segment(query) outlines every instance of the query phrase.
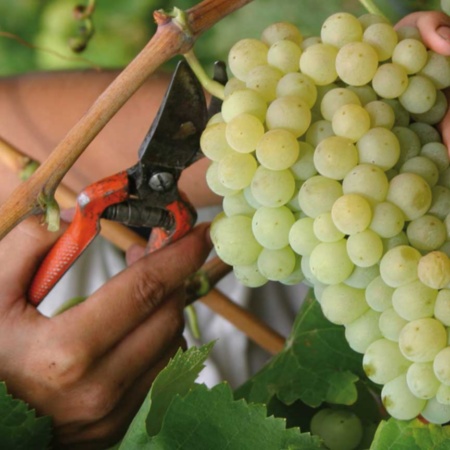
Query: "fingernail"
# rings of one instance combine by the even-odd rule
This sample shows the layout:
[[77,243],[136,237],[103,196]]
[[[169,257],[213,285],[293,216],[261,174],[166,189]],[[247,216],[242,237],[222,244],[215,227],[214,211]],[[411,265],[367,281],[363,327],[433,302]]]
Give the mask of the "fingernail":
[[446,26],[440,26],[436,31],[439,36],[445,40],[446,40],[450,41],[450,27]]

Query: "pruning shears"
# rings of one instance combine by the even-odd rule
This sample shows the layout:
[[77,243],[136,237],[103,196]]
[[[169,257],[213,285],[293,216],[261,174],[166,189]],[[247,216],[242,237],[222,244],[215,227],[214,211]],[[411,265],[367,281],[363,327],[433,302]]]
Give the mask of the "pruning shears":
[[[167,91],[157,114],[138,151],[138,162],[128,169],[103,179],[87,187],[78,195],[74,218],[66,231],[57,241],[40,266],[32,282],[28,292],[28,301],[37,306],[99,233],[101,218],[117,221],[130,226],[152,228],[146,251],[151,252],[168,244],[184,236],[194,226],[197,216],[195,209],[178,189],[178,180],[183,170],[202,156],[199,143],[209,115],[219,110],[220,104],[216,98],[212,99],[208,110],[202,86],[188,64],[183,60],[178,63]],[[217,62],[214,69],[216,81],[226,83],[226,71],[223,63]]]

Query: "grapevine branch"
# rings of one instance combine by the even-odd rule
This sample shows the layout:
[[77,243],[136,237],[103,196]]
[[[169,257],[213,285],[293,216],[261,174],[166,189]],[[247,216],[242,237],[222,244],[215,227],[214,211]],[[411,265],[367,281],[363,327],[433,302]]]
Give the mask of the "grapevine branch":
[[177,20],[170,14],[158,10],[153,14],[157,24],[156,33],[138,55],[109,86],[55,148],[46,160],[33,174],[29,179],[19,185],[9,198],[0,208],[0,239],[4,237],[11,229],[27,216],[45,211],[46,205],[52,203],[56,189],[64,176],[90,143],[115,114],[157,68],[176,55],[187,53],[200,35],[226,16],[238,9],[251,2],[251,0],[205,0],[186,11],[183,21]]

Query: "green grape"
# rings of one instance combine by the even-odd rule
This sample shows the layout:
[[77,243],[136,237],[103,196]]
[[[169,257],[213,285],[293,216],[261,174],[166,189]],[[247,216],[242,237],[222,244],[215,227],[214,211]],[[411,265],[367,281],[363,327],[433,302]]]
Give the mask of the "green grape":
[[343,193],[341,184],[337,181],[320,175],[316,175],[305,181],[302,185],[299,192],[299,203],[302,211],[308,216],[314,218],[324,212],[329,212],[337,199],[341,197]]
[[408,75],[416,74],[424,67],[428,59],[427,50],[424,44],[419,40],[411,38],[406,38],[397,43],[393,51],[392,58],[393,62],[403,67]]
[[278,82],[284,74],[276,68],[269,65],[260,65],[250,70],[247,77],[246,87],[253,90],[261,95],[266,102],[272,102],[276,97],[276,87]]
[[305,141],[311,145],[315,148],[321,141],[331,136],[334,136],[334,134],[330,120],[321,119],[311,124],[307,131],[305,135]]
[[450,168],[447,168],[447,169],[440,173],[438,184],[445,188],[450,189]]
[[299,156],[290,169],[296,180],[306,180],[312,177],[318,173],[314,165],[313,157],[314,153],[314,147],[310,143],[302,141],[298,141],[299,149]]
[[228,54],[228,66],[233,75],[240,80],[245,81],[250,70],[255,67],[267,63],[268,46],[264,43],[257,39],[245,38],[235,43],[231,48]]
[[290,286],[291,285],[297,285],[305,280],[305,277],[302,270],[301,263],[302,258],[300,257],[296,257],[295,265],[293,271],[286,277],[279,280],[280,283]]
[[380,315],[378,325],[381,333],[383,337],[391,341],[398,342],[399,336],[401,331],[408,321],[398,315],[394,308],[391,307],[383,311]]
[[253,195],[252,192],[251,186],[247,186],[243,191],[244,196],[247,202],[252,208],[256,209],[262,206],[260,202],[257,201]]
[[362,86],[347,86],[347,90],[348,89],[353,92],[357,95],[362,105],[364,106],[369,103],[377,100],[377,95],[371,86],[372,85],[364,85]]
[[450,15],[450,1],[448,0],[440,0],[440,8],[445,14]]
[[432,187],[438,182],[439,176],[439,172],[437,167],[435,163],[428,158],[424,156],[414,156],[407,160],[401,165],[399,169],[399,173],[414,173],[420,176]]
[[374,91],[381,97],[387,99],[392,99],[397,98],[408,88],[408,76],[405,69],[400,65],[393,63],[386,63],[379,66],[373,77],[372,84]]
[[341,80],[350,85],[357,86],[361,86],[369,83],[374,77],[378,67],[378,55],[376,50],[370,45],[364,42],[350,42],[339,49],[336,59],[336,72]]
[[272,207],[282,206],[288,202],[293,196],[295,188],[295,181],[292,173],[288,170],[278,170],[276,171],[259,166],[256,170],[251,183],[251,191],[255,199],[260,205]]
[[[433,161],[437,168],[439,172],[445,171],[449,166],[450,162],[446,146],[442,142],[438,141],[425,142],[421,138],[422,147],[420,153],[420,155],[425,157]],[[437,133],[438,133],[436,129],[426,124],[422,124],[422,126],[431,128],[430,134],[432,130]],[[414,124],[418,125],[419,123]],[[439,134],[436,135],[439,137]]]
[[365,296],[366,300],[370,307],[376,311],[381,312],[385,311],[392,307],[392,295],[394,291],[392,287],[387,285],[383,280],[380,274],[370,282],[366,288]]
[[395,120],[395,114],[393,108],[387,103],[383,101],[379,100],[375,100],[367,103],[364,107],[369,115],[370,121],[370,128],[382,127],[390,129],[394,126]]
[[399,334],[399,348],[403,355],[409,360],[413,362],[431,362],[441,350],[446,347],[447,341],[447,334],[445,329],[441,322],[433,318],[423,318],[408,322]]
[[343,233],[349,235],[364,231],[370,224],[372,216],[371,208],[369,203],[363,196],[356,194],[344,194],[335,201],[331,210],[332,219],[337,228]]
[[435,397],[440,384],[434,373],[433,364],[429,362],[425,363],[413,363],[408,369],[406,376],[407,384],[412,394],[421,399],[430,399]]
[[447,232],[446,227],[440,219],[432,215],[426,214],[409,222],[406,232],[411,245],[421,251],[431,251],[437,249],[443,245],[447,238]]
[[267,278],[262,275],[258,269],[256,261],[255,263],[248,265],[234,265],[233,270],[234,274],[237,280],[247,287],[256,288],[262,286],[268,282]]
[[443,384],[441,384],[438,389],[436,393],[436,400],[440,403],[446,405],[450,405],[450,386]]
[[335,324],[342,325],[348,325],[360,317],[369,309],[364,296],[364,290],[351,287],[341,283],[329,285],[323,289],[320,303],[321,303],[322,312],[329,321]]
[[370,344],[382,337],[380,329],[378,325],[379,319],[381,313],[375,311],[369,308],[366,312],[345,327],[345,338],[351,348],[358,353],[364,354]]
[[343,12],[339,12],[329,16],[322,24],[320,35],[322,42],[340,48],[348,43],[356,41],[361,41],[363,33],[362,25],[358,19],[350,13]]
[[320,43],[322,42],[319,36],[309,36],[304,39],[301,45],[302,50],[306,50],[309,46]]
[[394,167],[397,162],[400,155],[400,144],[398,139],[392,131],[382,127],[377,127],[369,130],[360,138],[356,145],[359,157],[359,163],[368,163],[376,165],[384,170],[388,170]]
[[427,286],[419,280],[417,280],[407,284],[396,288],[392,296],[392,302],[394,310],[403,318],[408,321],[410,321],[433,316],[435,303],[438,291]]
[[373,231],[369,229],[362,230],[363,231],[350,235],[347,240],[347,251],[350,259],[356,266],[363,267],[370,267],[379,262],[383,254],[383,244],[381,238]]
[[271,249],[279,249],[289,245],[289,232],[295,221],[293,213],[286,206],[276,207],[277,208],[267,207],[261,207],[257,209],[252,218],[252,227],[253,233],[256,239],[263,247]]
[[383,99],[381,100],[391,106],[394,111],[395,115],[395,126],[402,126],[407,127],[410,123],[410,118],[411,120],[410,114],[400,103],[398,99],[395,98],[391,99]]
[[224,96],[227,97],[233,93],[233,92],[238,90],[245,89],[247,84],[243,81],[235,77],[231,77],[227,82],[224,87]]
[[224,99],[222,106],[222,114],[225,122],[228,122],[235,117],[245,113],[255,116],[262,122],[264,121],[267,109],[267,105],[263,97],[258,93],[253,90],[245,88],[247,89],[240,89],[233,92]]
[[233,153],[233,150],[228,143],[226,137],[226,129],[227,125],[222,122],[210,125],[206,127],[201,136],[200,143],[200,147],[204,155],[212,161],[218,161],[227,155]]
[[295,136],[289,131],[282,129],[274,129],[266,132],[257,143],[256,148],[256,157],[260,164],[265,167],[272,170],[279,170],[288,169],[297,161],[299,154],[299,144]]
[[358,162],[358,152],[351,140],[345,137],[337,136],[330,136],[330,137],[323,139],[316,147],[313,158],[315,166],[320,175],[337,180],[342,180],[345,176]]
[[352,450],[357,448],[363,437],[363,428],[362,423],[358,416],[352,411],[344,409],[338,409],[324,408],[315,413],[311,420],[310,427],[311,434],[320,436],[326,446],[330,450]]
[[390,381],[383,386],[381,396],[383,404],[389,414],[393,417],[400,420],[410,420],[418,416],[426,405],[426,400],[420,399],[413,395],[408,387],[405,374],[401,374],[396,378]]
[[372,46],[377,52],[379,61],[383,61],[388,60],[392,56],[394,49],[398,42],[398,36],[391,24],[379,22],[368,26],[364,31],[362,40]]
[[[313,287],[319,285],[323,285],[325,284],[319,282],[312,272],[309,263],[310,259],[309,255],[305,255],[301,257],[301,269],[303,273],[305,278],[304,283],[309,286]],[[319,297],[317,300],[320,301]]]
[[369,13],[365,13],[358,17],[358,19],[362,25],[364,30],[370,26],[371,25],[378,23],[388,23],[389,25],[389,20],[383,16],[379,15],[380,14]]
[[302,52],[301,46],[290,40],[279,40],[271,45],[268,52],[267,59],[268,64],[276,68],[283,74],[297,71],[299,66],[299,62]]
[[399,234],[403,229],[405,221],[403,213],[397,206],[389,202],[381,202],[373,205],[373,210],[372,219],[369,228],[378,234],[381,238],[391,238]]
[[239,215],[246,215],[250,217],[253,215],[256,210],[248,203],[243,190],[236,192],[236,193],[224,196],[222,201],[222,205],[224,213],[228,216]]
[[447,56],[439,54],[432,50],[428,50],[428,58],[426,63],[419,73],[423,75],[432,80],[437,89],[441,90],[446,88],[450,86],[450,62]]
[[328,242],[335,242],[342,239],[345,235],[336,227],[333,221],[331,216],[331,212],[327,211],[318,215],[314,218],[313,227],[313,231],[315,236],[319,241]]
[[447,289],[441,289],[438,293],[435,304],[434,314],[435,318],[441,322],[446,326],[450,326],[450,289],[446,288]]
[[413,130],[406,126],[399,126],[397,125],[392,128],[392,132],[394,133],[398,140],[400,145],[400,155],[397,162],[395,168],[399,169],[402,165],[410,159],[420,154],[421,146],[420,140],[417,134]]
[[243,189],[248,186],[251,182],[257,168],[257,163],[255,157],[251,154],[232,152],[221,159],[218,164],[218,177],[220,182],[228,189],[237,190]]
[[207,184],[210,190],[216,194],[220,196],[225,196],[234,194],[238,192],[238,190],[228,188],[223,185],[219,179],[218,171],[219,167],[219,163],[214,161],[210,163],[210,164],[206,172],[206,176],[205,176]]
[[450,421],[450,405],[444,405],[438,402],[435,398],[431,398],[433,399],[428,400],[424,408],[421,413],[422,417],[429,422],[435,424],[442,424],[446,423]]
[[355,142],[365,133],[370,129],[370,118],[369,114],[362,106],[353,104],[348,104],[340,107],[333,116],[332,121],[332,128],[335,134],[349,139],[353,142]]
[[279,97],[295,95],[303,99],[307,105],[311,108],[314,106],[317,98],[317,89],[312,79],[305,74],[297,72],[292,72],[284,75],[279,81],[276,87],[276,96]]
[[303,40],[303,36],[300,30],[294,24],[287,22],[277,22],[267,26],[263,31],[261,35],[261,39],[265,44],[269,46],[280,40],[289,40],[297,44],[297,45],[301,45]]
[[331,122],[336,111],[343,106],[350,104],[361,105],[361,101],[355,92],[348,88],[335,87],[326,92],[321,100],[320,105],[320,111],[323,118]]
[[421,114],[430,110],[435,104],[437,96],[436,89],[432,81],[422,75],[415,75],[408,78],[410,79],[407,87],[399,97],[399,101],[406,110],[413,114]]
[[416,280],[418,276],[417,271],[418,266],[421,255],[418,250],[408,245],[399,245],[392,248],[384,254],[380,262],[380,274],[386,284],[391,287],[396,288]]
[[224,121],[223,117],[221,112],[219,112],[214,114],[208,119],[207,126],[207,127],[219,123],[223,123]]
[[239,215],[229,217],[223,216],[218,219],[213,221],[211,225],[211,238],[218,256],[226,263],[232,265],[248,265],[254,263],[257,259],[262,249],[261,245],[256,240],[252,231],[252,221],[250,217]]
[[256,117],[247,113],[243,113],[230,120],[225,126],[225,134],[227,143],[231,148],[240,153],[250,153],[254,151],[258,142],[264,134],[264,127],[261,121]]
[[418,122],[422,122],[434,125],[438,124],[444,117],[447,111],[448,107],[448,103],[446,95],[442,91],[438,90],[436,93],[436,100],[434,105],[429,110],[424,113],[418,114],[411,114],[411,116],[414,120]]
[[405,232],[401,231],[401,232],[394,236],[389,238],[383,238],[383,241],[384,253],[395,247],[402,245],[409,245],[409,241],[408,240]]
[[369,345],[363,357],[363,368],[369,379],[375,383],[383,385],[394,379],[400,375],[405,373],[411,363],[404,357],[400,351],[397,343],[384,338],[380,338]]
[[419,175],[411,173],[401,173],[391,179],[387,196],[387,200],[400,208],[404,214],[407,220],[413,220],[425,214],[431,205],[432,197],[432,192],[428,183]]
[[300,58],[299,65],[301,72],[305,74],[311,78],[317,86],[321,86],[328,85],[336,80],[338,76],[335,65],[338,49],[330,44],[321,43],[317,43],[307,47],[303,52]]
[[405,39],[415,39],[421,42],[422,42],[422,38],[419,30],[416,26],[410,25],[404,25],[396,29],[399,41],[401,41]]
[[450,385],[450,346],[443,346],[437,354],[435,355],[433,363],[433,369],[436,376],[439,381],[444,384],[448,386]]
[[320,240],[315,236],[313,229],[314,219],[308,217],[304,217],[297,220],[291,227],[288,234],[288,240],[291,247],[297,254],[302,255],[310,255],[316,245],[320,244]]
[[369,267],[363,267],[355,266],[351,274],[344,282],[346,284],[352,287],[361,288],[365,289],[369,284],[372,281],[379,275],[379,268],[377,263]]
[[[409,128],[418,136],[421,146],[420,154],[423,156],[426,156],[433,160],[438,166],[440,171],[445,169],[448,165],[448,158],[446,148],[444,149],[445,153],[445,158],[441,159],[441,151],[436,149],[430,150],[432,149],[423,150],[427,145],[433,143],[438,143],[443,146],[442,139],[437,129],[431,125],[427,123],[421,122],[413,122],[409,124]],[[441,169],[441,164],[444,163],[445,167],[444,169]]]
[[263,276],[272,281],[279,281],[285,279],[294,271],[296,264],[296,258],[295,254],[289,246],[287,246],[281,249],[268,249],[264,248],[259,255],[257,262],[258,269]]
[[305,101],[300,97],[293,95],[276,98],[268,107],[266,117],[266,124],[268,129],[280,128],[290,131],[297,138],[303,135],[308,128],[311,122],[311,112],[309,107]]

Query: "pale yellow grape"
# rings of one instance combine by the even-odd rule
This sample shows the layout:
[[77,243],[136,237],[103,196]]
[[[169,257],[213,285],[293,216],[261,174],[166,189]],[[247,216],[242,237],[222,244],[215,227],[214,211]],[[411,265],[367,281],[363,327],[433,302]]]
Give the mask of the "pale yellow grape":
[[420,399],[413,395],[408,387],[406,380],[406,375],[402,374],[384,385],[382,389],[381,396],[382,402],[388,413],[393,417],[400,420],[409,420],[413,419],[419,415],[425,406],[427,400],[423,399]]
[[379,61],[384,61],[392,57],[394,49],[398,42],[398,37],[396,32],[392,25],[385,23],[377,23],[369,26],[364,31],[362,40],[372,46],[377,52]]
[[422,43],[422,38],[419,30],[416,26],[410,25],[406,25],[399,27],[396,29],[399,41],[401,41],[405,39],[414,39],[418,40]]
[[331,211],[331,209],[336,200],[341,197],[343,193],[341,184],[337,181],[320,175],[316,175],[305,181],[302,185],[299,192],[299,203],[302,210],[307,216],[314,218],[324,212]]
[[321,282],[327,284],[333,284],[342,283],[352,272],[354,266],[347,254],[346,247],[346,241],[344,239],[334,242],[322,242],[315,246],[310,255],[309,263],[312,274]]
[[364,85],[362,86],[347,86],[347,90],[348,89],[355,93],[358,97],[362,105],[365,105],[370,102],[377,100],[377,95],[373,89],[370,85]]
[[401,232],[394,236],[389,238],[382,238],[383,242],[384,250],[385,253],[391,249],[397,246],[402,245],[409,245],[409,242],[405,232],[401,230]]
[[346,325],[345,330],[345,338],[351,348],[358,353],[364,354],[369,345],[382,337],[378,324],[380,313],[368,308],[368,310],[351,323]]
[[273,129],[268,131],[261,137],[256,146],[256,157],[260,164],[269,169],[278,170],[288,169],[297,161],[299,154],[299,144],[295,136],[289,131],[282,129]]
[[327,85],[334,82],[338,76],[335,65],[338,52],[337,48],[331,45],[323,43],[318,43],[309,46],[304,50],[300,58],[299,65],[301,72],[309,76],[313,80],[315,84],[320,86]]
[[397,98],[408,88],[408,76],[405,69],[400,65],[393,63],[387,63],[380,65],[373,77],[372,85],[376,93],[382,98],[389,99]]
[[249,205],[255,209],[256,209],[262,206],[261,203],[257,201],[253,195],[251,187],[251,185],[247,187],[243,190],[243,192],[244,196]]
[[286,206],[276,207],[277,208],[267,207],[261,207],[257,209],[252,218],[252,227],[253,233],[256,239],[263,247],[271,249],[279,249],[289,245],[289,232],[295,221],[293,213]]
[[424,122],[433,125],[438,124],[444,117],[447,111],[448,103],[446,95],[442,91],[438,90],[436,93],[436,100],[434,105],[429,110],[424,113],[416,114],[411,114],[411,117],[416,121]]
[[363,267],[369,267],[377,263],[381,258],[383,254],[383,244],[381,238],[373,231],[367,228],[366,230],[350,235],[347,240],[347,251],[351,260],[356,266]]
[[409,38],[407,38],[400,41],[393,50],[392,59],[393,62],[403,67],[408,75],[414,74],[420,71],[425,65],[428,59],[427,50],[424,44],[420,40]]
[[214,125],[218,123],[223,123],[224,121],[221,111],[217,113],[213,114],[208,120],[206,127],[208,127]]
[[401,165],[399,169],[399,173],[414,173],[420,176],[432,187],[438,182],[439,176],[439,171],[435,163],[428,158],[424,156],[415,156],[408,159]]
[[400,155],[396,164],[394,168],[398,169],[406,162],[412,158],[420,154],[421,145],[420,140],[418,136],[413,130],[408,127],[404,126],[394,126],[392,130],[399,142],[400,146]]
[[450,405],[450,386],[443,384],[441,384],[438,389],[436,393],[436,398],[439,403],[446,405]]
[[229,189],[238,190],[243,189],[250,184],[257,167],[257,163],[255,157],[251,154],[247,154],[234,152],[227,155],[219,161],[218,172],[218,177],[220,182]]
[[226,140],[229,146],[236,151],[242,153],[250,153],[254,151],[258,142],[264,134],[264,127],[261,121],[257,117],[247,113],[243,113],[230,120],[226,125],[225,132]]
[[376,206],[376,203],[383,202],[386,197],[389,185],[389,182],[385,173],[381,168],[372,164],[358,164],[345,175],[342,185],[344,194],[359,194],[368,200],[372,205]]
[[450,289],[447,288],[439,290],[439,291],[436,299],[434,313],[435,318],[440,321],[446,326],[450,326]]
[[315,148],[322,140],[326,138],[334,135],[333,129],[330,121],[323,119],[322,120],[318,120],[311,124],[307,131],[305,135],[305,141],[310,144]]
[[430,206],[432,199],[432,192],[428,183],[419,175],[412,173],[401,173],[392,178],[388,189],[387,200],[400,208],[404,214],[407,220],[413,220],[425,214]]
[[439,380],[435,376],[432,363],[413,363],[408,369],[406,377],[408,386],[412,393],[417,397],[423,399],[430,399],[435,396],[440,384]]
[[447,231],[443,222],[438,218],[432,215],[426,214],[411,221],[407,227],[406,232],[411,245],[418,249],[418,250],[426,252],[437,249],[443,245],[447,238]]
[[245,89],[247,84],[243,81],[235,77],[231,77],[227,82],[224,87],[224,96],[227,97],[233,92],[237,90]]
[[395,236],[402,231],[405,221],[403,212],[395,205],[389,202],[381,202],[373,205],[373,210],[372,219],[369,228],[376,232],[381,238],[390,238]]
[[385,311],[392,307],[392,295],[395,289],[385,283],[381,275],[374,278],[368,285],[366,289],[365,296],[366,300],[370,307],[376,311],[381,312]]
[[322,24],[320,35],[322,42],[332,45],[339,48],[350,42],[359,41],[362,39],[363,31],[362,25],[358,19],[350,13],[343,12],[339,12],[329,16]]
[[435,85],[437,89],[444,89],[450,86],[450,61],[448,57],[435,52],[432,50],[428,50],[428,57],[427,61],[425,65],[419,73],[427,77],[432,80]]
[[226,137],[226,124],[222,122],[207,126],[203,132],[200,139],[200,147],[204,155],[212,161],[218,161],[227,155],[233,153],[233,150],[228,143]]
[[297,220],[291,227],[288,233],[288,242],[292,249],[298,254],[303,256],[306,255],[310,255],[316,245],[317,245],[321,242],[315,235],[313,229],[314,219],[308,217],[304,217]]
[[438,217],[442,220],[445,220],[449,211],[450,206],[450,190],[448,187],[437,185],[432,188],[432,203],[428,211],[429,213],[434,215]]
[[265,166],[259,166],[254,175],[251,184],[251,189],[253,196],[257,202],[264,206],[276,207],[286,204],[293,196],[295,188],[295,180],[292,174],[288,169],[275,171],[264,167]]
[[400,375],[405,373],[411,363],[401,354],[397,343],[383,338],[382,338],[369,345],[363,357],[363,368],[369,379],[375,383],[383,385],[394,379]]
[[[430,362],[434,360],[440,351],[446,347],[447,343],[447,335],[445,327],[437,320],[433,318],[422,318],[410,322],[403,328],[400,334],[398,343],[401,352],[407,359],[413,362]],[[435,372],[438,378],[440,377],[435,368]]]
[[318,172],[322,175],[326,177],[338,180],[342,180],[348,172],[358,164],[358,152],[355,146],[350,139],[338,136],[330,136],[330,137],[323,139],[317,146],[314,153],[314,163]]
[[260,65],[250,70],[247,77],[246,87],[259,93],[263,97],[266,102],[270,102],[276,98],[276,87],[278,82],[284,74],[276,68],[269,65]]
[[298,27],[294,24],[289,22],[281,21],[283,22],[278,22],[268,25],[263,31],[261,35],[261,40],[269,46],[280,40],[289,40],[297,44],[297,45],[301,45],[303,40],[303,36],[301,32]]
[[385,17],[378,14],[370,13],[365,13],[358,17],[358,19],[362,25],[364,30],[368,27],[373,24],[380,23],[388,23],[389,25],[389,20]]
[[356,194],[344,194],[334,202],[331,211],[332,218],[334,223],[339,230],[345,234],[349,235],[361,232],[369,226],[372,216],[372,211],[369,203],[363,196]]
[[450,421],[450,405],[444,405],[438,402],[435,398],[431,398],[433,399],[428,400],[424,408],[421,413],[422,417],[429,422],[435,424],[444,424]]
[[321,304],[322,312],[329,321],[335,324],[342,325],[348,325],[363,315],[369,308],[364,298],[364,290],[351,287],[341,283],[328,285],[323,291],[321,298]]
[[297,71],[299,66],[299,62],[302,52],[302,50],[300,46],[292,41],[288,40],[279,40],[270,46],[267,56],[267,63],[277,69],[284,74]]
[[257,242],[253,235],[251,218],[240,215],[236,215],[230,217],[224,216],[212,222],[211,227],[211,238],[214,244],[215,249],[219,257],[226,263],[232,265],[246,265],[254,263],[257,259],[262,249],[261,245]]
[[450,260],[448,256],[441,251],[432,251],[421,257],[418,263],[418,277],[421,281],[421,282],[430,287],[436,289],[441,289],[447,286],[450,282]]
[[262,96],[258,93],[250,89],[241,89],[233,92],[223,101],[222,108],[222,114],[225,121],[228,122],[241,114],[245,113],[256,116],[262,123],[264,121],[267,109],[267,104]]
[[227,216],[238,215],[246,215],[250,217],[254,214],[255,210],[247,201],[244,195],[244,191],[241,190],[233,194],[223,196],[222,204],[223,210]]
[[314,165],[313,159],[314,151],[314,147],[310,143],[302,141],[298,141],[299,149],[299,155],[296,161],[290,168],[290,169],[294,176],[298,180],[306,180],[317,174],[317,171]]
[[369,115],[370,119],[370,127],[373,128],[378,127],[382,127],[390,129],[394,126],[395,122],[395,114],[393,108],[387,103],[383,101],[379,100],[375,100],[368,103],[364,106]]
[[219,162],[212,161],[207,170],[205,176],[207,184],[210,190],[216,194],[220,196],[224,196],[234,194],[239,191],[235,189],[231,189],[224,186],[219,179],[218,168],[219,170]]
[[356,144],[358,151],[359,163],[368,163],[376,165],[384,170],[388,170],[395,166],[400,155],[400,144],[398,139],[392,131],[382,127],[375,128],[372,128],[363,135]]
[[339,51],[336,57],[336,70],[340,79],[349,85],[360,86],[367,84],[373,79],[378,66],[378,55],[375,49],[369,44],[362,42],[352,42],[343,46]]
[[394,342],[398,342],[399,336],[401,331],[408,321],[403,318],[391,307],[387,309],[380,314],[378,326],[383,337]]
[[261,274],[258,269],[256,261],[255,263],[248,265],[237,265],[233,266],[233,272],[237,280],[245,286],[249,287],[254,288],[262,286],[268,282],[268,279]]
[[314,235],[321,241],[326,242],[335,242],[342,239],[344,237],[344,233],[337,229],[333,221],[331,216],[331,212],[327,211],[320,214],[314,219],[313,228]]
[[419,280],[414,281],[395,289],[392,298],[393,307],[398,314],[407,321],[410,321],[427,317],[432,317],[433,315],[435,303],[438,291],[427,286]]
[[450,385],[450,347],[446,346],[446,347],[441,349],[436,355],[433,362],[434,373],[440,382],[446,385]]
[[397,98],[392,99],[381,99],[385,102],[391,106],[394,111],[395,115],[395,126],[402,126],[406,127],[410,125],[411,116],[409,112],[405,110],[405,109],[400,103]]
[[351,274],[344,282],[346,284],[353,287],[365,289],[373,280],[379,276],[379,272],[378,263],[368,267],[363,267],[355,266]]
[[293,95],[300,97],[305,101],[310,108],[312,108],[316,101],[317,97],[317,90],[316,86],[311,78],[304,74],[299,72],[292,72],[284,75],[278,82],[276,89],[276,95],[279,97]]
[[384,254],[380,262],[380,274],[384,282],[389,286],[395,288],[409,283],[418,279],[417,270],[420,258],[422,256],[418,250],[408,245],[399,245],[392,248]]
[[332,121],[332,128],[335,134],[349,139],[353,142],[355,142],[365,133],[370,129],[371,123],[369,114],[362,106],[353,104],[348,104],[340,107],[333,116]]
[[296,258],[295,254],[289,246],[287,246],[281,249],[277,249],[273,250],[264,248],[260,254],[257,261],[258,269],[263,276],[272,281],[279,281],[288,277],[292,273],[295,268],[296,262]]
[[[421,156],[424,156],[433,161],[438,169],[439,172],[442,172],[448,168],[450,163],[447,147],[440,141],[430,142],[424,143],[421,139],[422,147],[420,153]],[[421,124],[425,127],[429,127],[436,131],[438,131],[430,126],[426,124]]]
[[267,110],[266,117],[266,124],[268,129],[280,128],[288,130],[296,136],[294,137],[299,137],[303,135],[309,127],[311,120],[311,112],[306,102],[300,97],[294,95],[290,96],[279,97],[270,104]]
[[250,70],[257,66],[262,65],[267,63],[268,46],[260,40],[251,38],[245,38],[235,43],[231,48],[228,54],[228,65],[230,70],[235,77],[243,81],[247,81],[247,76]]
[[405,109],[411,113],[416,114],[424,113],[432,108],[436,100],[436,89],[432,81],[421,75],[413,75],[409,80],[408,86],[404,92],[399,97],[400,102]]
[[350,104],[361,105],[361,102],[357,94],[348,88],[343,88],[340,87],[331,89],[324,94],[321,100],[320,105],[320,111],[323,118],[331,122],[336,111],[340,109],[344,105]]

